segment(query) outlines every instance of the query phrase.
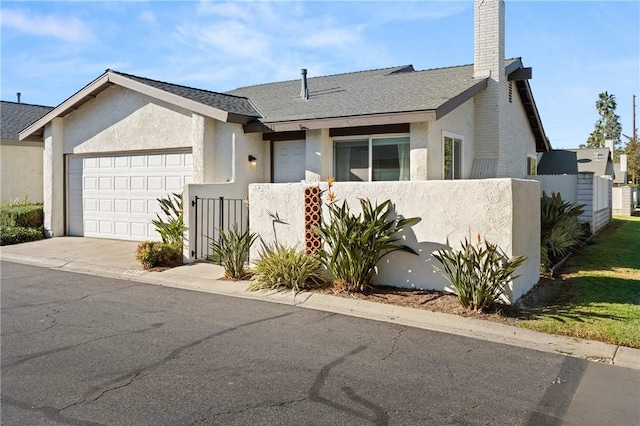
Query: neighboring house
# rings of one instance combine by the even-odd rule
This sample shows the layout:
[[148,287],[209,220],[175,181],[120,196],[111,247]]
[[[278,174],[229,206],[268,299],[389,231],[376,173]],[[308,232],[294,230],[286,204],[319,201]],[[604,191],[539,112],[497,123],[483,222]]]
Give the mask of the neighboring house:
[[[617,186],[623,186],[628,184],[628,179],[629,181],[628,175],[626,170],[621,170],[622,168],[622,164],[620,163],[614,163],[613,167],[614,173],[614,185]],[[626,164],[624,164],[625,169],[626,168]]]
[[248,183],[321,181],[332,175],[339,181],[413,181],[492,178],[525,178],[536,165],[536,153],[550,150],[528,81],[532,69],[524,67],[521,58],[504,60],[504,2],[488,1],[484,16],[476,3],[475,64],[419,71],[410,65],[327,76],[307,77],[305,69],[300,80],[258,85],[221,93],[187,87],[108,70],[22,132],[20,140],[44,142],[45,152],[44,177],[45,228],[52,236],[71,235],[142,240],[157,237],[149,223],[157,210],[157,197],[182,190],[185,184],[228,183],[237,199],[248,196]]
[[542,154],[537,169],[537,174],[542,175],[561,175],[565,174],[569,175],[592,172],[596,176],[601,176],[614,177],[614,166],[609,148],[583,148],[585,149],[563,150],[552,150]]
[[541,190],[548,194],[559,193],[564,201],[584,206],[584,213],[579,217],[580,221],[588,223],[592,232],[596,233],[610,222],[612,215],[612,189],[614,173],[614,165],[612,160],[611,149],[607,148],[591,148],[568,150],[552,150],[542,154],[537,169],[537,174],[534,178],[541,182]]
[[31,142],[19,141],[19,132],[53,109],[52,107],[5,101],[0,101],[0,132],[1,136],[0,143],[0,197],[3,203],[18,199],[22,200],[26,197],[30,200],[36,202],[43,202],[43,145],[42,141]]

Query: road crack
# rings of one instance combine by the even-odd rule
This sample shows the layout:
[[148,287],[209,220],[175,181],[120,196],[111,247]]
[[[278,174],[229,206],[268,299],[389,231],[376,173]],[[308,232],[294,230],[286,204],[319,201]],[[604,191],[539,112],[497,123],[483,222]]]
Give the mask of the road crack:
[[398,341],[403,333],[406,329],[406,327],[402,327],[404,328],[400,329],[397,335],[393,340],[393,342],[391,350],[386,356],[382,358],[382,361],[384,361],[391,357],[394,353],[395,352]]

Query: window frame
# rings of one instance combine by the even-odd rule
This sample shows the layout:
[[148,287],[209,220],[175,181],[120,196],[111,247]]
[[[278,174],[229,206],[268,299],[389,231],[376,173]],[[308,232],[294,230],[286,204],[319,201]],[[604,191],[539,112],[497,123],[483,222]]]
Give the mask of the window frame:
[[[367,180],[363,182],[375,182],[373,179],[373,140],[406,138],[409,143],[409,148],[411,143],[410,138],[410,133],[386,133],[384,134],[378,134],[360,135],[337,137],[332,138],[333,148],[333,155],[332,164],[333,176],[336,177],[336,160],[337,162],[336,149],[337,145],[342,142],[367,141],[367,148],[368,152],[367,159],[368,163]],[[409,161],[409,170],[411,166],[410,159]],[[397,182],[395,181],[386,181],[389,182]],[[350,181],[342,181],[346,183]]]
[[[464,179],[463,174],[462,175],[464,160],[463,156],[464,150],[464,136],[453,132],[443,130],[442,135],[441,152],[442,156],[441,169],[441,175],[443,180],[457,180]],[[452,159],[453,165],[452,178],[448,179],[445,174],[446,166],[446,154],[445,156],[446,148],[445,146],[446,142],[446,138],[452,139]],[[460,151],[458,157],[460,164],[456,166],[456,151]],[[456,140],[459,140],[459,149],[455,150]],[[457,171],[458,177],[455,176]]]
[[[538,164],[537,155],[534,155],[528,154],[526,158],[526,170],[527,176],[537,176],[537,168]],[[534,168],[533,173],[531,173],[531,165],[533,162]]]

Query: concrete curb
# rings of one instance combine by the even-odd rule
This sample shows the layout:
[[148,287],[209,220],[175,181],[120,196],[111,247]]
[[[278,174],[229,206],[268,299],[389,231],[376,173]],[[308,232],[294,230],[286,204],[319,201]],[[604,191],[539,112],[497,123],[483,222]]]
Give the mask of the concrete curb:
[[247,292],[249,283],[245,281],[227,281],[214,278],[221,276],[221,268],[215,265],[200,263],[191,264],[161,272],[153,272],[137,270],[123,270],[119,268],[53,258],[45,258],[3,251],[1,253],[2,260],[66,271],[120,279],[193,291],[198,291],[227,296],[290,305],[322,311],[397,324],[504,344],[611,364],[640,371],[640,350],[601,342],[547,334],[508,325],[453,315],[317,293],[304,292],[294,295],[288,292]]

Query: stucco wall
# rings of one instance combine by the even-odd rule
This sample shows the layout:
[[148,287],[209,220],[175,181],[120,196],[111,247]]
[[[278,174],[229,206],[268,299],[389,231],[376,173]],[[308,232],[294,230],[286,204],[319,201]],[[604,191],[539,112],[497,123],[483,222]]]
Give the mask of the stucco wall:
[[43,202],[43,154],[44,144],[35,142],[21,142],[13,140],[5,140],[3,139],[0,144],[0,197],[3,202],[27,198],[31,201],[40,203]]
[[[528,291],[539,280],[539,237],[540,229],[539,206],[539,183],[534,181],[509,179],[402,182],[336,183],[333,189],[339,200],[346,200],[355,212],[359,210],[358,196],[381,202],[389,198],[395,203],[397,214],[407,217],[421,217],[422,221],[406,231],[403,236],[405,243],[421,254],[416,256],[405,253],[394,253],[384,258],[373,283],[396,286],[440,290],[450,290],[445,279],[433,269],[437,263],[431,256],[432,251],[445,246],[449,242],[453,248],[459,248],[461,242],[466,238],[476,241],[478,235],[499,245],[507,255],[524,255],[528,259],[517,272],[520,276],[507,291],[510,300],[515,300]],[[305,185],[300,183],[286,184],[252,184],[249,188],[251,230],[258,233],[265,242],[277,242],[303,247],[304,231],[303,193]],[[250,257],[255,260],[258,254],[255,246]],[[280,219],[274,221],[274,214]],[[324,182],[320,187],[327,188]]]
[[306,164],[305,180],[309,182],[314,182],[324,180],[333,174],[333,146],[332,139],[329,135],[329,129],[323,129],[319,130],[306,130],[306,144],[305,148]]
[[506,170],[507,176],[517,178],[525,178],[527,171],[527,155],[536,155],[536,150],[535,137],[532,131],[527,117],[518,91],[515,82],[513,82],[512,93],[512,102],[505,102],[506,108],[505,140]]
[[[216,122],[215,131],[208,135],[206,143],[213,146],[212,156],[208,157],[206,167],[213,171],[207,173],[207,182],[217,182],[221,183],[234,182],[246,186],[250,183],[257,182],[263,182],[269,177],[270,171],[269,145],[267,141],[262,141],[261,134],[257,133],[244,134],[241,125],[228,123]],[[249,164],[248,155],[252,155],[257,158],[256,165]]]
[[429,122],[427,134],[428,139],[427,152],[427,174],[429,180],[443,179],[443,132],[445,131],[457,134],[463,137],[462,175],[464,179],[469,178],[475,153],[474,140],[474,101],[471,99],[435,122]]
[[64,118],[64,154],[76,154],[176,148],[192,148],[192,112],[118,86],[113,86],[100,94],[93,100],[84,104],[81,108]]

